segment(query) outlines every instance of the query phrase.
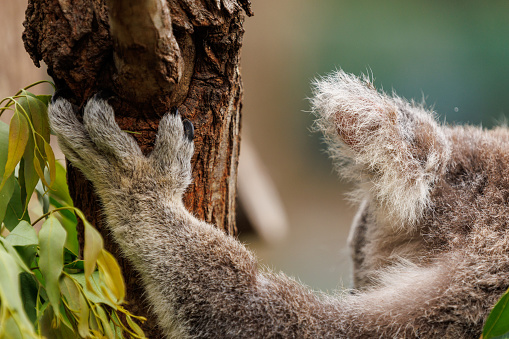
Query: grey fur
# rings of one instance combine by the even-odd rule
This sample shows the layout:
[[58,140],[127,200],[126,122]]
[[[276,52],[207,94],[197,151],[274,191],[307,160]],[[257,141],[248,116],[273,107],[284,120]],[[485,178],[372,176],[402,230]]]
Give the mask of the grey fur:
[[509,286],[509,176],[505,175],[509,166],[509,130],[500,128],[492,131],[471,127],[441,127],[423,107],[377,91],[370,82],[340,71],[317,82],[313,110],[318,117],[317,125],[329,142],[333,157],[339,160],[341,173],[359,183],[358,200],[363,201],[350,238],[355,265],[355,281],[359,289],[350,294],[330,296],[313,292],[284,275],[259,270],[254,256],[236,239],[197,219],[184,208],[181,197],[191,179],[192,140],[186,137],[180,116],[167,114],[161,122],[154,151],[148,158],[142,155],[134,140],[117,127],[111,107],[102,99],[92,98],[86,106],[82,125],[76,118],[71,105],[62,97],[50,106],[50,122],[68,159],[92,181],[103,203],[108,226],[126,257],[130,259],[142,278],[149,299],[167,338],[476,338],[491,307]]

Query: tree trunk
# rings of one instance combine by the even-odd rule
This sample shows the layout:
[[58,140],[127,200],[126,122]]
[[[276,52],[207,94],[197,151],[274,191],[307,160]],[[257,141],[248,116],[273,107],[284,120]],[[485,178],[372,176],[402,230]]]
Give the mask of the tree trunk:
[[[186,206],[198,217],[216,225],[229,234],[235,234],[235,193],[238,156],[242,87],[239,70],[239,58],[243,32],[244,12],[252,16],[249,0],[144,0],[29,0],[23,37],[26,49],[37,66],[41,60],[45,62],[57,88],[68,88],[75,95],[74,104],[81,108],[90,97],[99,90],[110,90],[116,95],[110,102],[115,108],[117,121],[122,129],[132,131],[145,154],[151,151],[160,118],[172,108],[178,108],[180,114],[193,122],[196,131],[193,164],[193,182],[185,197]],[[105,247],[116,256],[122,268],[127,288],[127,308],[135,314],[144,316],[148,319],[143,328],[149,338],[158,338],[162,336],[144,300],[140,282],[129,263],[121,257],[118,248],[101,223],[100,205],[90,185],[76,169],[68,165],[68,179],[70,191],[75,204],[100,231],[105,239]],[[84,234],[79,230],[81,244]]]

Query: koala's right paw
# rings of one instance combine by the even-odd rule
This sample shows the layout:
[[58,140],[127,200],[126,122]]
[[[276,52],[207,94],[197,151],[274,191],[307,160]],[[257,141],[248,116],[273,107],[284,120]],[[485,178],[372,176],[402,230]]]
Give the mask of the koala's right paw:
[[192,140],[194,133],[193,125],[187,120],[182,121],[178,114],[168,114],[161,120],[154,151],[148,158],[143,155],[135,140],[120,129],[115,121],[113,108],[98,94],[89,100],[84,109],[83,124],[79,122],[76,116],[74,107],[65,99],[61,97],[55,98],[49,108],[49,115],[51,127],[57,135],[62,149],[67,158],[91,180],[99,191],[104,190],[118,189],[130,192],[147,193],[152,190],[156,194],[182,194],[191,180],[191,166],[190,161],[194,149]]

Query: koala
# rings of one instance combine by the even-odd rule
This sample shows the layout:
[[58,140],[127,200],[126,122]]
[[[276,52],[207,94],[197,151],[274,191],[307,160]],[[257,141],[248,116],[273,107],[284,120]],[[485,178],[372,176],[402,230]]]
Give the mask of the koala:
[[190,160],[193,153],[193,128],[190,122],[171,112],[161,119],[153,153],[144,156],[133,138],[120,130],[114,119],[114,111],[104,98],[96,95],[85,104],[83,122],[77,120],[73,106],[64,98],[55,95],[49,109],[50,122],[65,155],[93,184],[103,204],[107,224],[123,253],[132,263],[141,276],[148,299],[167,338],[478,338],[490,309],[509,286],[509,175],[509,131],[506,127],[489,130],[467,126],[442,126],[424,106],[377,90],[368,78],[355,76],[340,70],[315,82],[311,108],[317,119],[315,125],[324,135],[337,168],[343,177],[355,181],[358,188],[351,194],[360,204],[350,238],[354,267],[355,289],[334,295],[314,292],[283,274],[259,268],[255,256],[235,238],[198,219],[185,209],[182,196],[191,180]]

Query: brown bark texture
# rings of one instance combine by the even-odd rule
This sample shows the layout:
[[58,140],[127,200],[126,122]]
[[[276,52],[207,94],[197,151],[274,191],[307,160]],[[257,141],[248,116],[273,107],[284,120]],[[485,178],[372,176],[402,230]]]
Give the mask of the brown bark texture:
[[[28,0],[23,38],[25,47],[37,67],[42,59],[48,67],[48,72],[58,88],[68,88],[74,95],[74,104],[82,108],[88,98],[100,90],[110,90],[116,95],[109,101],[115,108],[117,121],[122,129],[131,131],[144,152],[149,153],[152,149],[159,120],[169,110],[177,108],[182,116],[191,120],[195,127],[195,153],[193,159],[193,182],[185,197],[186,206],[198,217],[216,225],[229,234],[235,234],[235,190],[240,137],[240,118],[242,87],[239,70],[239,59],[243,33],[244,13],[251,16],[250,0]],[[100,204],[91,186],[77,170],[68,165],[68,179],[71,195],[76,205],[101,232],[105,240],[105,247],[117,257],[122,268],[127,288],[127,308],[135,314],[147,316],[148,321],[142,326],[148,338],[162,338],[155,320],[143,298],[144,294],[137,276],[101,223]]]

